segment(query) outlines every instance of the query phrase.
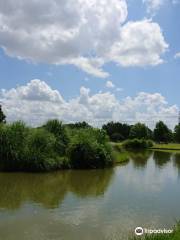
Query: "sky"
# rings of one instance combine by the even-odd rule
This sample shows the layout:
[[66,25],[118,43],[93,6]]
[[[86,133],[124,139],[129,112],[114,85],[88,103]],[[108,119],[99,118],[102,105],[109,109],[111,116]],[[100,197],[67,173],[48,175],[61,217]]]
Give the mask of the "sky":
[[96,126],[100,126],[104,123],[110,121],[118,121],[130,123],[145,122],[148,126],[153,127],[156,121],[163,120],[172,128],[178,121],[178,115],[180,103],[179,93],[180,89],[179,73],[180,67],[180,0],[51,0],[34,0],[30,1],[22,0],[0,0],[0,102],[9,122],[21,120],[30,125],[37,126],[42,124],[49,119],[57,118],[65,122],[85,121]]

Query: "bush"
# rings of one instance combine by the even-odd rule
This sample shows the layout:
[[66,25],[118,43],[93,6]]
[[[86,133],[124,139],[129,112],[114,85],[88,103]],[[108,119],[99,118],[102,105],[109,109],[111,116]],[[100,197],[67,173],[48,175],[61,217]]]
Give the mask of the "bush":
[[148,148],[153,146],[153,142],[151,140],[137,139],[133,139],[131,140],[127,140],[123,143],[123,147],[129,149],[141,149]]
[[30,171],[45,171],[54,170],[60,168],[63,159],[58,156],[58,152],[56,150],[56,140],[55,136],[44,129],[34,129],[29,136],[28,141],[28,149],[27,154],[26,169]]
[[114,142],[118,142],[123,140],[123,136],[119,133],[113,133],[111,136],[111,140]]
[[69,157],[72,168],[80,169],[97,168],[104,168],[112,165],[113,162],[111,154],[111,148],[107,142],[107,138],[105,132],[101,130],[97,130],[90,129],[86,130],[83,130],[79,131],[78,135],[75,136],[70,145],[68,149],[68,157]]
[[89,128],[76,130],[70,144],[68,144],[69,139],[66,134],[66,132],[61,122],[54,120],[48,122],[45,126],[38,128],[27,128],[24,123],[18,122],[8,125],[0,124],[0,142],[1,146],[0,151],[0,164],[1,170],[10,171],[29,171],[33,172],[48,171],[65,168],[103,168],[112,165],[111,148],[108,142],[108,138],[104,130]]
[[24,123],[20,122],[16,122],[10,125],[0,125],[0,143],[1,147],[0,150],[0,154],[1,168],[4,170],[8,170],[13,171],[20,170],[24,168],[24,162],[26,158],[27,146],[27,140],[29,132],[29,130],[25,125]]
[[56,151],[60,154],[59,155],[63,156],[65,153],[66,148],[69,142],[69,141],[66,130],[62,123],[58,120],[54,119],[56,120],[50,120],[43,126],[46,130],[54,135],[56,139],[55,144]]

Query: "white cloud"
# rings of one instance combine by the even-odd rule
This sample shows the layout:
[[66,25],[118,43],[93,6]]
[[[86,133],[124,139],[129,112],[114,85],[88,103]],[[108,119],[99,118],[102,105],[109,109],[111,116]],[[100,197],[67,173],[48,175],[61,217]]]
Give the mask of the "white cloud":
[[123,66],[140,66],[157,65],[162,63],[163,61],[160,56],[167,50],[168,46],[163,37],[162,32],[158,24],[146,19],[142,21],[133,22],[129,22],[122,27],[120,37],[121,40],[116,42],[112,47],[108,57],[113,61]]
[[180,52],[177,52],[174,57],[176,59],[180,58]]
[[[127,5],[126,0],[54,0],[51,1],[47,0],[30,1],[18,0],[14,1],[10,0],[0,1],[0,45],[9,56],[15,57],[38,63],[44,63],[60,65],[67,64],[72,64],[90,74],[98,77],[105,78],[110,75],[102,69],[105,64],[112,61],[125,66],[129,66],[156,65],[162,62],[161,55],[167,47],[160,28],[158,24],[148,21],[142,21],[123,25],[127,18]],[[125,44],[128,40],[128,46]],[[145,27],[144,33],[142,28]],[[144,60],[145,64],[141,64]]]
[[106,83],[106,87],[109,88],[114,88],[115,86],[112,81],[107,81]]
[[66,122],[82,121],[86,121],[96,126],[99,126],[108,121],[119,121],[131,123],[141,121],[146,123],[150,126],[154,126],[155,122],[161,119],[168,123],[172,127],[177,123],[178,109],[176,105],[169,105],[163,96],[158,93],[151,93],[153,94],[142,92],[138,93],[135,97],[127,97],[121,100],[117,99],[115,95],[109,92],[103,92],[92,95],[89,88],[81,87],[79,96],[68,101],[65,100],[57,90],[53,90],[44,82],[36,79],[31,81],[26,85],[8,90],[0,90],[0,101],[7,116],[8,121],[22,120],[31,125],[39,125],[50,119],[57,118]]
[[38,80],[40,79],[35,79],[33,80],[25,86],[18,86],[15,90],[15,87],[8,91],[3,90],[3,92],[2,94],[4,98],[9,99],[29,100],[30,101],[38,101],[45,102],[43,101],[52,102],[63,103],[63,100],[60,94],[57,90],[53,90],[43,81]]

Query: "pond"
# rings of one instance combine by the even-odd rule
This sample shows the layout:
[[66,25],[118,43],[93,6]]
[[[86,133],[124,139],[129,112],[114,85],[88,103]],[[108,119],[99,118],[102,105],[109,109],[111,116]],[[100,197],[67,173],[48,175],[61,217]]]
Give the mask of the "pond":
[[61,171],[53,173],[43,174],[17,173],[0,173],[0,239],[5,240],[83,240],[92,240],[120,239],[124,240],[133,235],[135,227],[139,226],[149,228],[172,228],[176,220],[180,219],[180,154],[156,151],[152,152],[138,152],[130,153],[130,160],[123,164],[110,169],[100,170],[80,170]]

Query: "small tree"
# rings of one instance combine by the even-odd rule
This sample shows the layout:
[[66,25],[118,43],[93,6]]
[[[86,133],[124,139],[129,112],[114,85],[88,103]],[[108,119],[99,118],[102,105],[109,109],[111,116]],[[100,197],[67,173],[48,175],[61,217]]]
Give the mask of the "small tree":
[[130,134],[130,138],[145,139],[150,139],[152,138],[152,134],[150,129],[144,124],[140,123],[139,123],[135,124],[135,125],[131,127]]
[[154,130],[154,140],[157,142],[163,142],[167,143],[171,141],[172,141],[172,132],[167,126],[164,122],[160,121],[156,124],[156,126]]
[[180,143],[180,124],[179,124],[175,126],[174,134],[174,138],[176,142]]
[[2,110],[2,106],[0,104],[0,123],[6,123],[6,117]]

